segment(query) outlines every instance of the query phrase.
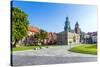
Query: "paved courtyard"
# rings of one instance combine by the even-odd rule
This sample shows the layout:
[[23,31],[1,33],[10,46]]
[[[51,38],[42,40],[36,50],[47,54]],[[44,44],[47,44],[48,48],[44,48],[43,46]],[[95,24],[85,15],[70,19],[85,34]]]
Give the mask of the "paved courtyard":
[[69,63],[84,62],[92,62],[97,61],[97,55],[82,54],[78,53],[70,52],[68,51],[69,47],[70,46],[64,45],[62,46],[51,46],[47,48],[44,48],[36,50],[31,50],[19,51],[13,52],[13,54],[12,61],[14,66],[30,65],[37,65],[50,64],[54,64],[65,63]]

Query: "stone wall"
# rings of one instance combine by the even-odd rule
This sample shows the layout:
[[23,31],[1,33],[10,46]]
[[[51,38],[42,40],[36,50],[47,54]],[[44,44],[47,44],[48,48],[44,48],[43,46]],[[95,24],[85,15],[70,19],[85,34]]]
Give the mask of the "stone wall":
[[69,32],[68,31],[66,35],[65,32],[60,32],[62,33],[58,33],[57,36],[57,44],[63,45],[67,45],[71,42],[72,43],[76,43],[74,44],[80,43],[80,34],[73,33]]

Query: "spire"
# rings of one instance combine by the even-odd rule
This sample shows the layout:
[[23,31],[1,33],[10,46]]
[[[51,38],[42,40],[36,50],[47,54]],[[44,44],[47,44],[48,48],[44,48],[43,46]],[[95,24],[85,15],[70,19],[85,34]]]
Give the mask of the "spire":
[[66,20],[70,20],[69,19],[67,15]]
[[76,21],[75,28],[75,33],[80,34],[80,30],[79,26],[78,21]]
[[70,29],[70,24],[68,16],[66,18],[64,29],[64,31],[69,32],[70,32],[71,28]]
[[79,27],[78,21],[77,20],[75,26],[78,27]]

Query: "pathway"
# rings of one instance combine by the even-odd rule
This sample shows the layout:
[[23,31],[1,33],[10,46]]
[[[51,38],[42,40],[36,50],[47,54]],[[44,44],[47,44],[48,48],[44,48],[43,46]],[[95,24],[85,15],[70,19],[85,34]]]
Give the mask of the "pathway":
[[68,51],[69,47],[70,46],[64,45],[62,46],[50,46],[49,48],[45,48],[36,50],[29,50],[21,51],[17,51],[13,53],[13,64],[17,66],[22,65],[36,65],[47,64],[51,64],[66,63],[70,63],[81,62],[96,61],[97,61],[97,55],[84,54],[76,53]]

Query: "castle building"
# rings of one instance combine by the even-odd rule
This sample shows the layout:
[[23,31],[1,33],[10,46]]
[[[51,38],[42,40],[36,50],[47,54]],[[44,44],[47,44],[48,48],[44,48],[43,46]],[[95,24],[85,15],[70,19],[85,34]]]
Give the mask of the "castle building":
[[64,31],[57,33],[57,44],[66,45],[68,45],[70,43],[80,43],[80,30],[78,22],[76,22],[75,27],[75,29],[73,31],[70,26],[70,22],[68,17],[66,17],[65,26],[64,27]]
[[84,37],[83,43],[91,44],[96,43],[97,43],[97,32],[89,32],[85,34]]
[[[74,43],[75,44],[80,43],[80,30],[78,22],[76,22],[75,27],[74,29],[71,29],[70,24],[69,18],[67,17],[66,16],[65,26],[64,27],[64,31],[58,33],[52,32],[48,32],[47,39],[46,37],[43,41],[44,44],[48,44],[53,45],[53,44],[64,45],[68,45],[70,43]],[[26,44],[33,44],[37,42],[37,41],[34,37],[34,35],[40,32],[39,28],[31,26],[29,26],[28,31],[28,37],[27,38],[23,38],[23,43]]]
[[80,34],[80,30],[78,22],[78,20],[75,25],[75,29],[74,29],[76,34]]

